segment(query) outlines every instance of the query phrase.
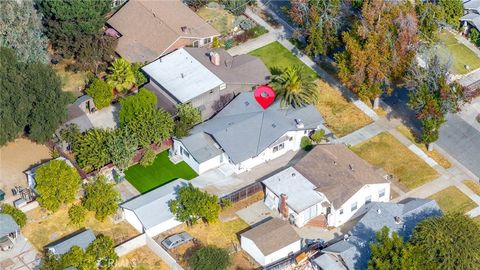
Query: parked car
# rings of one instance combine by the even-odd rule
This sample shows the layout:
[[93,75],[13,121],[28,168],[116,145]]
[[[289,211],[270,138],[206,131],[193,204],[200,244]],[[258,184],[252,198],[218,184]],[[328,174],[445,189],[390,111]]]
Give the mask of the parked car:
[[193,237],[186,232],[182,232],[182,233],[175,234],[168,237],[161,242],[162,246],[169,250],[177,247],[184,244],[189,242],[193,240]]

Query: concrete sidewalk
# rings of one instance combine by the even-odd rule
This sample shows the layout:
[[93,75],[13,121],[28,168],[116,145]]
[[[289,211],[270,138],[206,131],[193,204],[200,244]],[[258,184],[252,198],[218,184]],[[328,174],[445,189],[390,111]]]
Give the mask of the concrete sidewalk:
[[374,122],[370,124],[351,133],[345,136],[340,138],[335,141],[337,143],[341,143],[353,146],[371,138],[375,136],[384,131],[385,131],[384,127],[380,126],[377,122]]

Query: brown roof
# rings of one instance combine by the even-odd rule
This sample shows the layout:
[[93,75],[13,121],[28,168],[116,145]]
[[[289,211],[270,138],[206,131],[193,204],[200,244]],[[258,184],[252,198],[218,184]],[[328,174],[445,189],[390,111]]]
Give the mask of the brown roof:
[[[199,39],[219,35],[219,32],[206,22],[179,0],[130,0],[106,22],[122,35],[119,39],[116,51],[123,57],[132,62],[137,62],[152,61],[161,56],[178,38],[192,38]],[[186,27],[184,32],[181,28]]]
[[292,227],[292,226],[285,221],[277,218],[273,218],[253,228],[246,232],[241,234],[242,237],[245,237],[253,241],[260,250],[262,254],[266,256],[299,240],[300,240],[300,237]]
[[344,204],[350,198],[365,185],[369,184],[388,183],[376,169],[358,156],[341,143],[336,145],[320,145],[315,147],[293,167],[317,187],[316,190],[326,195],[329,201],[337,208]]

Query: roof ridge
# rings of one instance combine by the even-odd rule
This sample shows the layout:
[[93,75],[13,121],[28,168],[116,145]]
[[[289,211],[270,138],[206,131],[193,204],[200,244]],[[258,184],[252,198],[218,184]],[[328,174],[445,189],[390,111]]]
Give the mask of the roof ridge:
[[260,125],[260,129],[257,141],[256,152],[257,153],[258,153],[260,145],[260,139],[262,135],[263,128],[263,124],[265,115],[265,112],[261,112],[262,116],[261,122]]

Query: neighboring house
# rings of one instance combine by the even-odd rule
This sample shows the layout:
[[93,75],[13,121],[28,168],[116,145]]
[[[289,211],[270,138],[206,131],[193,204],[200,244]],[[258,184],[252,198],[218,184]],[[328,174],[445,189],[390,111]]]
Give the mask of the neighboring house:
[[189,136],[180,139],[175,138],[170,154],[172,160],[183,160],[198,174],[223,166],[228,166],[236,173],[247,171],[254,167],[279,157],[289,151],[296,151],[300,149],[300,142],[302,137],[307,136],[315,130],[324,129],[327,134],[331,132],[323,125],[324,120],[315,107],[311,105],[297,108],[290,107],[281,109],[279,99],[264,110],[256,100],[252,92],[240,94],[235,98],[222,110],[211,119],[194,127]]
[[[48,164],[51,160],[50,160],[32,168],[24,172],[27,177],[27,183],[29,187],[33,190],[35,189],[36,184],[35,179],[36,171],[40,168]],[[62,157],[58,157],[58,158],[52,160],[59,160],[64,161],[71,167],[73,167],[73,165],[69,160]]]
[[301,239],[291,225],[287,222],[277,218],[272,218],[253,228],[241,234],[240,239],[242,249],[263,266],[270,264],[288,256],[296,253],[301,250]]
[[480,0],[464,0],[463,3],[465,15],[460,18],[460,20],[464,28],[464,33],[467,34],[472,27],[478,29],[476,30],[480,31]]
[[303,226],[313,219],[322,226],[329,226],[338,227],[346,222],[359,211],[363,205],[373,202],[388,202],[390,195],[390,183],[369,164],[342,144],[335,145],[318,145],[293,166],[286,169],[264,180],[265,190],[265,204],[271,209],[277,209],[292,223],[299,227]]
[[203,119],[207,119],[226,105],[236,95],[242,92],[251,91],[256,86],[268,83],[271,73],[259,58],[248,55],[231,56],[223,49],[191,48],[181,48],[143,67],[143,71],[148,75],[151,82],[145,86],[157,95],[158,105],[171,113],[175,113],[177,104],[190,102],[195,107],[200,109]]
[[171,200],[175,199],[178,189],[188,185],[187,181],[182,179],[178,179],[135,198],[120,205],[123,211],[125,219],[138,231],[141,233],[145,233],[152,237],[181,224],[170,211],[168,203]]
[[69,252],[72,247],[77,246],[85,250],[86,250],[89,245],[96,239],[96,237],[91,229],[88,229],[81,231],[67,236],[46,246],[45,248],[48,253],[59,256]]
[[13,248],[16,242],[16,240],[20,233],[20,228],[13,218],[9,215],[0,213],[0,251],[5,251],[9,250]]
[[106,33],[110,35],[118,37],[118,44],[115,52],[130,62],[150,62],[167,53],[179,48],[186,46],[200,47],[210,44],[214,38],[221,34],[201,18],[180,0],[157,1],[147,0],[130,0],[121,7],[107,22],[117,33],[111,33],[113,29],[108,29]]
[[313,260],[314,265],[319,269],[328,270],[346,269],[350,270],[359,269],[366,269],[370,255],[370,244],[375,241],[377,232],[386,226],[391,232],[395,231],[405,240],[409,239],[415,226],[421,221],[427,218],[441,215],[441,210],[435,201],[424,199],[412,199],[399,203],[372,203],[366,206],[367,211],[365,214],[345,237],[344,239],[327,247],[321,251],[322,255]]

